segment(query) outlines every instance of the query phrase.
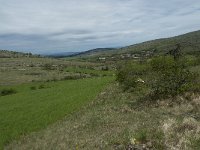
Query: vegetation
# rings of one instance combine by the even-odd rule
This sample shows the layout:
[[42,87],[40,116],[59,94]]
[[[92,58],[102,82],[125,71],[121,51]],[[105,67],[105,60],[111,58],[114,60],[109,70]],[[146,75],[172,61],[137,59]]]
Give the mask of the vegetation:
[[137,105],[136,100],[143,96],[144,92],[142,91],[124,92],[118,84],[114,83],[109,86],[103,91],[101,92],[97,98],[86,106],[61,120],[41,131],[22,136],[20,139],[9,144],[5,149],[21,149],[19,150],[28,149],[81,149],[85,150],[90,149],[105,149],[103,150],[117,149],[121,150],[130,148],[135,149],[142,149],[142,147],[159,150],[168,149],[181,149],[186,150],[195,148],[199,150],[199,131],[200,127],[199,120],[200,111],[199,107],[200,102],[199,95],[187,95],[176,98],[180,101],[178,105],[174,104],[172,106],[170,100],[160,100],[159,104],[151,105]]
[[[11,141],[11,140],[19,138],[21,135],[25,135],[29,133],[46,127],[50,124],[61,119],[65,116],[79,109],[85,104],[94,98],[109,82],[113,80],[112,77],[106,77],[102,78],[98,78],[78,80],[66,81],[55,82],[45,83],[45,87],[50,87],[48,88],[43,88],[44,84],[36,83],[14,86],[19,91],[14,95],[4,96],[0,97],[0,144],[2,149],[3,145]],[[40,89],[37,90],[30,90],[30,86],[36,86]]]
[[13,94],[17,93],[17,91],[11,88],[9,89],[2,89],[0,92],[0,96],[4,96]]
[[113,76],[114,72],[110,70],[109,71],[107,67],[100,69],[102,68],[97,69],[91,68],[72,67],[67,67],[65,70],[68,72],[73,72],[77,73],[86,74],[93,76]]
[[110,69],[107,71],[102,71],[101,67],[105,66],[105,64],[99,63],[81,62],[76,60],[75,61],[71,61],[63,59],[40,58],[28,58],[25,57],[21,58],[1,58],[0,61],[0,86],[9,85],[15,85],[23,83],[32,82],[56,81],[70,79],[77,79],[89,77],[94,76],[102,76],[113,75],[113,71],[114,70]]
[[26,57],[31,58],[42,57],[38,55],[34,55],[31,53],[25,53],[13,51],[4,50],[0,50],[0,58],[22,58]]
[[167,98],[167,96],[175,96],[181,94],[182,94],[191,90],[199,90],[194,87],[195,84],[198,83],[197,80],[198,74],[190,71],[185,64],[186,64],[186,59],[176,60],[172,57],[168,57],[164,56],[166,57],[162,57],[154,58],[151,62],[151,68],[153,72],[152,75],[153,79],[150,86],[154,96],[158,99],[159,98]]
[[186,34],[168,38],[159,39],[145,42],[132,45],[120,48],[110,49],[98,49],[92,50],[82,53],[76,55],[76,58],[86,58],[89,60],[93,61],[103,57],[108,61],[114,61],[132,59],[140,59],[144,57],[150,57],[168,53],[170,49],[171,50],[175,48],[177,43],[179,43],[184,54],[193,55],[199,56],[200,52],[199,53],[200,45],[200,31],[194,31],[196,32],[191,32]]
[[133,89],[141,85],[144,78],[143,78],[149,70],[149,66],[145,63],[141,63],[130,61],[123,64],[122,64],[116,69],[118,69],[117,74],[117,81],[119,81],[121,83],[125,90],[132,89]]
[[[199,75],[200,71],[199,43],[200,31],[171,38],[156,40],[121,48],[106,49],[97,49],[78,54],[74,57],[58,59],[44,58],[37,58],[33,55],[22,55],[18,59],[12,52],[0,51],[4,58],[0,58],[0,89],[1,93],[0,100],[0,148],[11,149],[118,149],[156,149],[160,150],[167,149],[200,149],[199,143],[200,119],[200,98],[199,93],[200,87],[199,83],[200,79]],[[9,54],[9,57],[5,57],[4,53]],[[115,75],[118,82],[114,82]],[[106,86],[108,87],[103,91],[101,90]]]
[[135,91],[137,87],[141,87],[149,90],[150,91],[150,95],[152,99],[167,98],[173,96],[171,97],[190,91],[199,91],[200,87],[197,83],[198,83],[198,73],[192,72],[189,68],[187,64],[191,64],[185,58],[181,58],[177,60],[175,59],[171,56],[162,56],[151,59],[147,62],[137,63],[139,62],[129,62],[124,65],[126,67],[121,67],[121,66],[118,68],[117,79],[123,86],[125,90],[130,89],[134,89]]

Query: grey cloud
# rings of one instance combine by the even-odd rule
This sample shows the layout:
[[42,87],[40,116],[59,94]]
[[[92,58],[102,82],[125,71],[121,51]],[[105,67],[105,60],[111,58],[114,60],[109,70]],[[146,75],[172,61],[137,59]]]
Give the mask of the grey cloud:
[[30,50],[38,53],[48,52],[56,50],[65,51],[80,51],[97,47],[111,47],[128,45],[156,38],[172,36],[195,30],[200,29],[198,18],[200,18],[200,0],[170,0],[166,1],[156,0],[79,0],[61,0],[57,1],[53,0],[33,0],[0,0],[0,19],[0,49],[16,49],[25,51]]

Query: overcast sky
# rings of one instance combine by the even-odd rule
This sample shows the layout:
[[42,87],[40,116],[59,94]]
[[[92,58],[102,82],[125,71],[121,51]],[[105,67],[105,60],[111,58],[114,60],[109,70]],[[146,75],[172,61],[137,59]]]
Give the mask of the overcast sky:
[[30,51],[34,53],[44,53],[82,51],[99,47],[119,47],[157,38],[168,37],[181,34],[200,29],[200,0],[0,0],[0,49],[18,50],[27,52]]

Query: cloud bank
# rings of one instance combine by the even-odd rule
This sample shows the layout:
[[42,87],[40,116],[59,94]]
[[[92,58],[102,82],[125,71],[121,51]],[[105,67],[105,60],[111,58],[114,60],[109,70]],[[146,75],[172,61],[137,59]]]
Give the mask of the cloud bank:
[[157,38],[173,36],[200,29],[200,0],[170,0],[166,1],[156,0],[56,0],[0,0],[0,49],[9,49],[23,51],[31,51],[35,53],[39,53],[77,51],[81,51],[98,47],[116,47],[123,46],[140,42]]

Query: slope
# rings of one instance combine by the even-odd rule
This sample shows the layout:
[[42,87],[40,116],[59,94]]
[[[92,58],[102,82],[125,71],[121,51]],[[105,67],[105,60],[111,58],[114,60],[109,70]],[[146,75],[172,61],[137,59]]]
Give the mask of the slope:
[[105,57],[118,56],[122,54],[138,54],[148,52],[156,54],[165,53],[172,49],[177,45],[175,44],[180,44],[183,52],[189,54],[199,54],[200,52],[200,30],[198,31],[196,31],[181,35],[173,37],[167,38],[158,39],[141,43],[128,46],[120,48],[106,48],[90,50],[85,52],[74,55],[76,57],[81,57],[85,58],[90,57]]

